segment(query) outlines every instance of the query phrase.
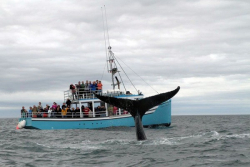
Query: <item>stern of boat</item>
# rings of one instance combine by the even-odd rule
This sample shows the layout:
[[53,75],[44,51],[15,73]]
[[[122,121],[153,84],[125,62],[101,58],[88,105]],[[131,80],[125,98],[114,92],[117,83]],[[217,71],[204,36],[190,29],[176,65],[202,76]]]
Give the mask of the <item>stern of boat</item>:
[[154,113],[145,115],[144,116],[142,119],[143,125],[145,127],[166,126],[170,126],[171,124],[171,100],[169,100],[159,105],[156,109]]

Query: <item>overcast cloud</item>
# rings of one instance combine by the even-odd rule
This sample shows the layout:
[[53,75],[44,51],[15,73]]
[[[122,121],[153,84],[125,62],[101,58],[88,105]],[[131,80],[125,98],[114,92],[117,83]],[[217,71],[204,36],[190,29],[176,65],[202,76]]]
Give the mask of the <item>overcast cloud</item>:
[[[91,80],[102,79],[105,90],[110,89],[110,77],[106,70],[103,76],[106,60],[103,30],[102,12],[101,7],[106,5],[110,41],[113,51],[118,58],[135,86],[147,96],[156,94],[152,87],[160,93],[172,90],[178,86],[182,89],[172,100],[172,114],[178,115],[183,114],[187,115],[198,114],[250,114],[250,2],[246,0],[240,0],[236,1],[226,0],[221,1],[213,0],[170,1],[162,0],[151,1],[147,0],[114,1],[60,0],[50,1],[28,0],[24,1],[14,0],[2,0],[0,4],[0,109],[1,117],[18,117],[22,104],[27,108],[39,102],[51,104],[55,101],[61,104],[63,100],[63,91],[68,90],[69,84],[84,80]],[[124,81],[127,89],[136,94],[136,92],[123,74]],[[150,86],[144,82],[128,68],[125,64],[142,77]]]

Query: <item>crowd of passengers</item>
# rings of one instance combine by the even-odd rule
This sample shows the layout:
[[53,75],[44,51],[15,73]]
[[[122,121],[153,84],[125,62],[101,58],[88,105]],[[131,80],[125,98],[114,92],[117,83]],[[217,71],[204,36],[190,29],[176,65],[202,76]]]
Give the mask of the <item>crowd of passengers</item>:
[[[75,107],[71,107],[71,103],[70,99],[67,99],[66,103],[63,103],[62,106],[58,105],[55,101],[52,106],[50,106],[47,104],[46,103],[46,107],[43,107],[40,101],[38,104],[38,106],[34,105],[33,107],[29,107],[29,110],[26,110],[24,106],[22,107],[21,112],[21,117],[34,117],[32,118],[41,117],[60,118],[79,118],[80,116],[80,109],[79,107],[73,108]],[[106,110],[105,106],[99,106],[95,108],[95,117],[101,117],[106,116]],[[81,108],[83,115],[84,118],[93,117],[93,113],[90,108],[93,108],[91,107],[84,107],[84,105],[82,105]]]
[[98,92],[102,92],[102,86],[103,86],[101,82],[102,81],[97,80],[92,82],[87,80],[86,80],[85,84],[84,81],[80,82],[79,80],[78,84],[70,84],[69,90],[70,89],[71,91],[73,96],[73,100],[74,99],[78,97],[84,96],[87,97],[89,93],[93,92],[98,93]]

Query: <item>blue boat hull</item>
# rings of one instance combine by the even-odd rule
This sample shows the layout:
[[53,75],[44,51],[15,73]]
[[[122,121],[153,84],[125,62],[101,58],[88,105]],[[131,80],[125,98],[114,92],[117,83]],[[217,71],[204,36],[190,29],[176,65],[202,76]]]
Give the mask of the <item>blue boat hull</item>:
[[[131,127],[135,126],[134,122],[134,118],[130,115],[123,115],[121,116],[104,117],[92,118],[68,118],[64,119],[60,118],[20,118],[19,121],[24,120],[26,120],[26,126],[23,128],[30,129],[39,129],[43,130],[56,129],[94,129],[111,127],[118,126],[126,126]],[[144,127],[161,125],[170,126],[171,122],[171,100],[168,101],[163,103],[156,108],[154,112],[147,112],[143,117],[142,122]]]

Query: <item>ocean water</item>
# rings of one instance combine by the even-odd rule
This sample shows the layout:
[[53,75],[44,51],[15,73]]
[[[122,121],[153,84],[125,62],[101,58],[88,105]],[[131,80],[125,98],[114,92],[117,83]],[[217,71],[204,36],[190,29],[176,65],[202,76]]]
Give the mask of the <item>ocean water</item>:
[[14,130],[19,119],[0,119],[0,166],[70,166],[97,166],[95,167],[104,166],[110,167],[117,166],[149,166],[173,166],[182,167],[209,166],[213,167],[220,166],[250,166],[250,115],[241,115],[237,116],[172,116],[172,125],[169,127],[145,128],[145,132],[147,136],[148,140],[144,141],[137,141],[134,127],[117,127],[94,130]]

